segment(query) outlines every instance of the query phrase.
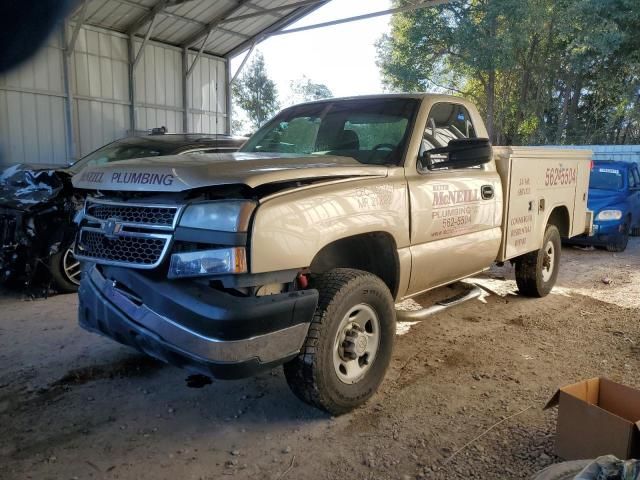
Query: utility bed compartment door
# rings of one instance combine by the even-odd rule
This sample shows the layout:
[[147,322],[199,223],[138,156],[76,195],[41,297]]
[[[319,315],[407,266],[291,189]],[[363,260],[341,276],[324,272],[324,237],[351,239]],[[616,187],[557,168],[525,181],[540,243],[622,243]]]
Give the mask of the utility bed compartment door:
[[540,240],[536,233],[539,229],[537,224],[543,220],[538,213],[539,208],[537,190],[534,179],[530,174],[530,169],[522,168],[513,168],[514,158],[510,157],[498,163],[503,183],[503,190],[505,194],[505,214],[503,218],[503,241],[501,247],[501,255],[504,259],[511,258],[538,249]]
[[569,219],[569,231],[563,233],[569,237],[584,233],[586,226],[586,209],[591,151],[556,148],[526,147],[495,147],[494,154],[497,168],[500,175],[504,193],[503,237],[498,261],[504,261],[541,248],[543,236],[549,217],[555,208],[566,208]]

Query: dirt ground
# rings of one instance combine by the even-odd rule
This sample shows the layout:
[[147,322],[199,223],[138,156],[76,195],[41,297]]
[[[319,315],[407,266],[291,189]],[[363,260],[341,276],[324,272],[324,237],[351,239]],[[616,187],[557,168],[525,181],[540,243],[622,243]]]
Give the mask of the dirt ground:
[[364,408],[335,419],[301,403],[289,392],[281,370],[241,381],[216,381],[203,388],[188,388],[184,371],[160,364],[108,340],[82,331],[76,324],[76,295],[62,295],[39,301],[25,301],[16,294],[4,293],[0,299],[0,479],[217,479],[231,476],[241,479],[452,479],[456,478],[507,479],[525,478],[552,462],[556,411],[541,409],[559,385],[599,375],[640,388],[640,240],[635,238],[624,254],[564,248],[559,285],[548,298],[532,300],[517,296],[510,267],[496,268],[476,280],[493,293],[451,309],[413,326],[401,325],[391,369],[379,393]]

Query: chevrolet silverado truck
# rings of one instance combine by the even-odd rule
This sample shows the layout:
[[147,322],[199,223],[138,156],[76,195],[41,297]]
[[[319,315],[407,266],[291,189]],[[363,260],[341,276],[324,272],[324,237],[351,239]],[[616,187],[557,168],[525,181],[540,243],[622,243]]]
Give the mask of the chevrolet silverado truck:
[[244,377],[283,364],[286,380],[298,398],[336,415],[364,403],[378,388],[390,363],[396,328],[395,302],[482,272],[496,262],[513,262],[520,294],[541,298],[550,292],[558,274],[562,239],[589,231],[591,220],[586,208],[591,152],[543,148],[491,147],[481,117],[473,104],[458,97],[427,94],[403,94],[325,100],[286,108],[252,136],[238,153],[138,159],[87,168],[73,178],[74,186],[88,194],[79,221],[75,255],[86,263],[79,292],[79,319],[81,326],[190,371],[221,378]]

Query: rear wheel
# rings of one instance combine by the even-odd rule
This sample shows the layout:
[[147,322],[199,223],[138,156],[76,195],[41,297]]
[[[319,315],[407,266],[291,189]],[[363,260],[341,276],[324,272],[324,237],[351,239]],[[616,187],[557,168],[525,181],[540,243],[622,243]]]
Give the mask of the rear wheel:
[[559,232],[556,226],[552,225],[548,225],[545,232],[541,249],[529,253],[522,256],[517,259],[515,272],[517,285],[521,294],[531,297],[544,297],[550,292],[555,284],[557,277],[561,251],[561,240]]
[[80,282],[81,272],[81,264],[75,257],[73,253],[73,244],[67,248],[51,256],[49,260],[49,268],[54,288],[61,293],[72,293],[77,291]]
[[373,274],[353,269],[335,269],[319,276],[311,285],[320,292],[319,303],[310,326],[307,338],[298,357],[284,365],[285,376],[292,391],[303,401],[336,415],[347,412],[362,404],[374,394],[384,377],[390,361],[395,335],[395,311],[393,297],[382,280]]

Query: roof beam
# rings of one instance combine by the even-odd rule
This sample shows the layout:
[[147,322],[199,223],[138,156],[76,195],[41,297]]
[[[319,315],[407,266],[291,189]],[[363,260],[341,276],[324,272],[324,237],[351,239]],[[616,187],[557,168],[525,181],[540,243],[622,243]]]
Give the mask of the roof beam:
[[299,8],[293,12],[285,16],[280,20],[255,35],[250,39],[237,46],[223,55],[227,58],[230,58],[249,49],[254,43],[259,43],[269,36],[271,32],[277,31],[299,20],[308,14],[329,2],[331,0],[324,0],[320,2],[309,6]]
[[244,67],[249,58],[252,54],[258,42],[254,42],[248,52],[243,59],[241,63],[238,68],[229,81],[229,85],[233,85],[236,81],[237,79]]
[[133,21],[131,25],[126,28],[126,33],[129,35],[136,34],[140,28],[141,28],[146,24],[151,21],[153,21],[157,14],[163,11],[171,2],[171,0],[159,0],[153,7],[137,19]]
[[[149,26],[139,50],[132,64],[132,68],[134,72],[144,52],[146,46],[149,40],[154,27],[156,19],[157,19],[157,15],[154,15]],[[133,34],[129,34],[133,42]]]
[[[316,7],[314,6],[303,8],[301,12],[296,12],[262,31],[254,36],[253,39],[243,43],[225,54],[226,59],[239,54],[251,47],[255,41],[260,42],[264,41],[268,37],[300,32],[310,30],[362,20],[420,9],[427,8],[449,3],[451,0],[422,0],[417,3],[409,5],[361,15],[334,20],[306,26],[284,30],[287,26],[304,16]],[[320,6],[329,0],[325,0],[317,5]]]
[[81,27],[85,22],[87,18],[88,6],[89,0],[84,0],[79,13],[79,19],[75,22],[74,29],[71,38],[66,46],[65,44],[65,52],[67,56],[70,56],[74,50],[78,35]]
[[204,49],[209,39],[212,30],[209,30],[208,34],[207,35],[203,41],[201,46],[194,59],[191,65],[188,69],[186,73],[186,79],[190,78],[194,68],[203,52]]
[[256,10],[257,10],[261,11],[274,18],[279,19],[279,17],[272,13],[266,11],[270,9],[268,7],[264,7],[256,4],[251,0],[246,4],[246,7]]
[[252,36],[245,34],[232,30],[222,27],[219,26],[215,28],[218,30],[224,33],[238,37],[243,38],[247,40],[252,38]]
[[221,22],[242,8],[248,6],[249,0],[237,0],[234,5],[226,9],[212,20],[203,28],[198,31],[188,38],[183,43],[183,47],[190,47],[197,43],[209,34],[211,30],[215,29]]
[[[261,8],[260,11],[241,15],[230,18],[225,19],[220,22],[222,24],[234,22],[256,17],[277,12],[284,10],[293,10],[302,7],[316,4],[323,3],[324,0],[305,0],[299,2],[281,6],[270,8]],[[252,4],[251,7],[255,7]]]
[[300,32],[315,29],[363,20],[391,14],[400,13],[414,10],[424,8],[437,6],[442,4],[449,3],[450,0],[427,0],[419,3],[403,7],[394,8],[382,11],[334,20],[306,26],[285,30],[281,30],[270,33],[269,36],[274,36]]

